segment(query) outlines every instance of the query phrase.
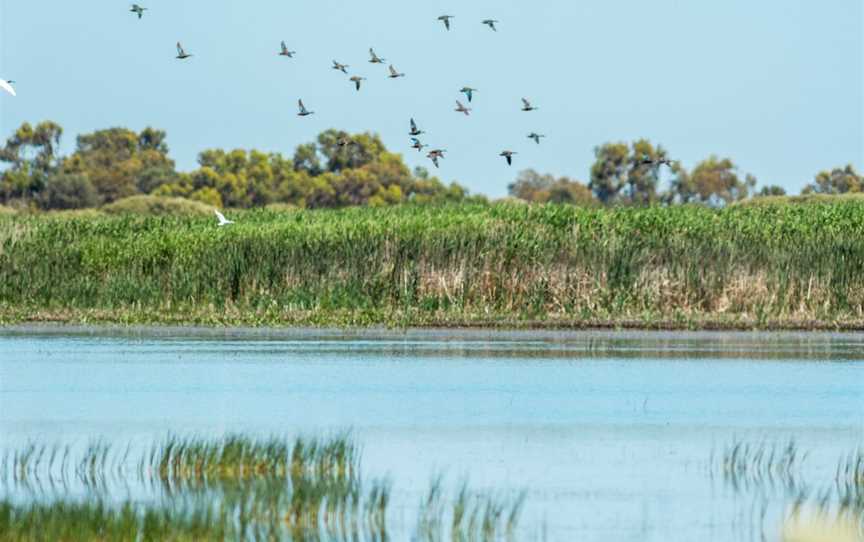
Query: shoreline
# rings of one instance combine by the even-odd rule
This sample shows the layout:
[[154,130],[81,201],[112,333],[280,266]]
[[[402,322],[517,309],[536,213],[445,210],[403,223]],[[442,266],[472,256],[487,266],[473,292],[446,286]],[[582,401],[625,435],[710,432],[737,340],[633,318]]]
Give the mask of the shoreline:
[[864,336],[864,322],[781,321],[758,324],[752,322],[713,320],[698,322],[661,321],[650,323],[636,320],[582,321],[483,321],[467,320],[459,322],[432,321],[402,325],[381,322],[358,325],[287,323],[209,322],[172,320],[137,322],[115,320],[82,318],[56,319],[22,319],[11,321],[0,320],[0,335],[17,334],[89,334],[93,333],[166,335],[219,336],[230,334],[239,336],[314,337],[325,339],[348,338],[437,338],[442,336],[471,339],[502,335],[514,338],[536,340],[553,340],[562,338],[590,336],[627,339],[634,337],[711,337],[720,334],[736,336],[796,337],[817,335]]
[[230,327],[159,325],[64,324],[55,322],[19,324],[0,326],[0,341],[26,341],[50,343],[54,341],[118,341],[131,344],[158,342],[183,344],[200,342],[253,343],[272,343],[274,348],[313,352],[349,350],[360,353],[378,352],[401,358],[409,355],[412,359],[448,359],[454,356],[469,356],[482,359],[529,358],[569,361],[584,359],[643,359],[691,360],[695,359],[831,361],[864,361],[864,332],[814,331],[757,331],[560,329],[442,328],[425,327],[399,328],[372,326],[361,328],[311,327]]

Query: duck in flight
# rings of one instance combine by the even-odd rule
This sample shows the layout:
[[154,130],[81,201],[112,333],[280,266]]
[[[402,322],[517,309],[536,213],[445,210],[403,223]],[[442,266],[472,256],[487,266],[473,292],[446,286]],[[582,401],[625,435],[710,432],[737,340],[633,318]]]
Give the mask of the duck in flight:
[[131,9],[130,7],[130,12],[137,14],[138,19],[141,19],[143,17],[144,13],[148,8],[142,6],[136,3],[137,4],[132,4]]
[[427,157],[431,159],[435,167],[438,168],[439,166],[439,160],[444,158],[445,149],[435,149],[428,152]]
[[411,147],[415,149],[419,152],[422,152],[423,148],[428,147],[428,145],[422,144],[422,142],[418,139],[416,137],[412,137],[411,139],[412,143]]
[[386,60],[386,59],[378,57],[377,55],[372,48],[369,49],[370,57],[371,57],[369,61],[371,63],[380,64],[384,64]]
[[218,222],[217,226],[222,227],[227,225],[234,224],[234,221],[229,220],[218,210],[214,209],[215,214],[217,218]]
[[500,21],[492,19],[491,19],[487,19],[482,21],[482,24],[489,26],[492,30],[497,32],[497,29],[495,25]]
[[336,70],[340,71],[347,75],[347,68],[351,66],[343,64],[342,64],[338,62],[335,60],[333,60],[333,69]]
[[545,135],[536,133],[537,132],[533,132],[526,136],[530,139],[532,139],[538,144],[540,144],[540,139],[546,137]]
[[411,128],[409,134],[411,136],[418,136],[426,132],[423,131],[418,129],[417,125],[412,117],[410,120],[410,124]]
[[455,16],[449,15],[443,15],[438,17],[438,20],[443,22],[445,26],[448,31],[450,30],[450,19],[455,18]]
[[177,45],[177,50],[178,54],[176,58],[182,60],[187,59],[193,56],[192,54],[189,54],[185,51],[180,42],[178,42]]
[[673,167],[674,161],[666,157],[661,157],[656,159],[644,158],[640,163],[640,165],[649,165],[652,167],[660,167],[665,165],[671,168]]
[[471,109],[466,107],[458,100],[456,102],[457,106],[455,110],[457,112],[464,113],[466,116],[470,116],[470,113]]
[[288,48],[284,40],[281,43],[281,51],[279,52],[279,56],[285,56],[291,58],[296,54],[296,51],[292,51],[288,50]]
[[527,112],[534,111],[538,109],[537,107],[533,106],[532,105],[526,98],[522,98],[523,105],[522,110],[522,111]]
[[503,150],[498,156],[505,157],[508,164],[512,166],[512,159],[513,155],[517,154],[517,152],[507,150]]
[[360,144],[349,137],[345,136],[341,136],[337,141],[338,146],[343,148],[349,145],[359,145]]
[[361,87],[361,82],[366,79],[366,78],[358,76],[351,76],[350,81],[354,82],[357,91],[359,91]]
[[465,86],[460,91],[460,92],[465,94],[470,104],[471,100],[472,102],[474,92],[477,92],[477,89]]
[[405,73],[400,73],[396,70],[392,64],[389,67],[389,71],[390,73],[388,77],[392,79],[400,78],[401,77],[405,77]]
[[302,99],[301,99],[299,100],[298,101],[298,105],[299,109],[298,116],[304,117],[307,116],[314,114],[314,111],[309,111],[305,106],[302,101]]

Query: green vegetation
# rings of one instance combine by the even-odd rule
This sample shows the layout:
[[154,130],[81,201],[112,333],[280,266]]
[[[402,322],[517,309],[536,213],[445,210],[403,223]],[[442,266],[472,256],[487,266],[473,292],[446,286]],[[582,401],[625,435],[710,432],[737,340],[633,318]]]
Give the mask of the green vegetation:
[[136,214],[156,216],[192,216],[197,215],[210,217],[213,213],[213,208],[203,203],[182,198],[163,197],[139,195],[125,198],[116,201],[103,207],[102,211],[111,214]]
[[[198,168],[188,172],[177,171],[168,151],[166,132],[149,127],[137,132],[124,128],[109,128],[77,136],[75,152],[65,157],[59,154],[63,128],[50,120],[34,125],[23,123],[0,149],[0,205],[27,211],[96,208],[133,197],[184,198],[212,207],[241,208],[284,207],[313,209],[405,204],[484,203],[484,196],[472,196],[458,183],[446,185],[423,168],[410,171],[399,154],[389,151],[376,133],[351,134],[333,129],[320,133],[315,141],[298,145],[292,156],[249,150],[206,149],[198,155]],[[670,157],[666,149],[643,138],[632,143],[616,142],[596,146],[589,183],[526,170],[509,187],[511,197],[535,203],[557,203],[594,207],[700,204],[714,207],[787,194],[781,186],[769,185],[756,191],[757,180],[751,174],[740,174],[733,160],[712,155],[688,170]],[[803,193],[838,195],[864,192],[864,178],[850,165],[819,173]],[[147,212],[149,205],[127,204],[122,212]]]
[[[763,534],[769,505],[767,496],[773,493],[782,495],[788,501],[784,506],[784,540],[859,540],[864,531],[864,452],[858,450],[839,460],[834,480],[805,481],[804,466],[809,454],[801,451],[794,440],[783,442],[734,440],[717,455],[711,454],[712,473],[719,471],[724,482],[739,496],[752,503],[754,514],[761,518]],[[834,529],[850,536],[823,536]]]
[[315,142],[300,144],[292,157],[258,151],[209,149],[198,154],[199,169],[189,172],[178,172],[169,154],[165,132],[148,127],[139,133],[125,128],[112,128],[79,135],[72,155],[60,156],[59,148],[63,130],[58,124],[48,121],[36,125],[22,124],[0,149],[0,204],[29,211],[92,208],[144,195],[166,198],[187,198],[212,207],[249,208],[281,203],[303,208],[328,208],[360,205],[379,206],[410,202],[418,204],[484,200],[469,196],[467,190],[457,184],[445,185],[422,167],[411,173],[400,155],[388,151],[377,134],[352,134],[330,129],[320,134]]
[[[757,180],[752,174],[740,174],[737,165],[729,158],[720,158],[713,155],[697,163],[690,171],[679,162],[672,160],[668,166],[660,164],[659,160],[670,160],[670,154],[661,146],[656,146],[647,140],[641,139],[629,144],[623,142],[607,143],[595,148],[595,160],[590,169],[590,180],[587,184],[564,177],[556,179],[553,175],[542,175],[532,170],[523,171],[509,187],[509,196],[537,203],[565,203],[584,206],[630,206],[696,204],[719,207],[738,202],[747,202],[769,197],[786,195],[785,189],[776,185],[767,185],[756,191]],[[856,172],[852,164],[848,166],[818,173],[813,182],[805,187],[804,194],[821,194],[834,195],[860,193],[864,192],[864,178]]]
[[808,185],[804,190],[804,194],[814,193],[819,194],[831,194],[864,193],[864,176],[859,175],[852,165],[848,165],[844,168],[835,168],[830,171],[824,171],[819,173],[812,184]]
[[[477,493],[470,490],[467,483],[463,483],[460,489],[451,500],[446,498],[441,477],[433,480],[427,493],[421,501],[417,527],[418,539],[425,542],[439,542],[448,539],[452,541],[485,540],[514,540],[518,523],[526,497],[524,492],[513,499],[504,498],[486,493]],[[449,519],[449,531],[446,527]]]
[[864,193],[849,193],[836,195],[809,193],[804,195],[794,196],[786,196],[782,195],[758,197],[753,199],[746,200],[736,203],[736,205],[777,205],[822,204],[835,204],[847,202],[855,202],[864,203]]
[[738,491],[751,487],[780,485],[792,489],[796,488],[802,462],[806,459],[807,454],[800,452],[794,440],[785,443],[755,442],[735,441],[724,449],[721,458],[722,469],[724,480]]
[[[22,492],[28,499],[0,499],[0,540],[99,540],[112,541],[169,540],[181,541],[206,540],[388,540],[392,530],[387,519],[392,497],[389,481],[361,478],[359,447],[346,434],[324,439],[254,439],[240,434],[216,439],[171,436],[149,449],[116,448],[98,441],[77,452],[70,446],[32,443],[19,449],[5,450],[0,463],[0,482],[5,489]],[[515,538],[525,494],[513,500],[470,490],[465,483],[453,501],[451,540],[490,541]],[[417,516],[436,519],[438,529],[425,528],[421,519],[415,539],[432,541],[445,540],[440,529],[444,506],[440,479],[436,482],[434,502],[422,502]],[[158,499],[112,500],[109,488],[115,480],[121,488],[134,479],[160,490]]]
[[281,212],[259,210],[233,214],[236,225],[217,229],[213,217],[137,216],[11,216],[0,219],[0,312],[3,321],[136,322],[268,325],[441,325],[560,326],[861,328],[864,323],[864,202],[852,200],[828,205],[731,206],[720,211],[698,206],[598,209],[556,205],[500,205],[406,206],[387,208]]

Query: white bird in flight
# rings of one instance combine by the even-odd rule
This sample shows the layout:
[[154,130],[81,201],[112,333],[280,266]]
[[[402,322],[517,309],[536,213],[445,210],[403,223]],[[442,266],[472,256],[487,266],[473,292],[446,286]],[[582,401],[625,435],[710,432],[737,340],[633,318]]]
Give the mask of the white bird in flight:
[[214,210],[216,216],[218,220],[218,222],[217,226],[220,227],[232,224],[234,224],[234,221],[229,220],[218,210]]
[[16,96],[16,93],[14,89],[11,84],[12,82],[4,79],[0,79],[0,88],[1,88],[12,96]]

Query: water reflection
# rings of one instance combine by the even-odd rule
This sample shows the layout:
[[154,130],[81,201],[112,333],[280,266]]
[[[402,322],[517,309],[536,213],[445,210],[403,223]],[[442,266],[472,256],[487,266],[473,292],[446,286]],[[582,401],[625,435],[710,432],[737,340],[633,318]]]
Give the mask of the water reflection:
[[[299,435],[326,435],[350,427],[362,448],[362,481],[388,481],[387,536],[397,541],[417,534],[420,523],[447,539],[455,514],[466,525],[482,525],[486,508],[502,521],[497,532],[504,537],[510,507],[525,489],[518,540],[778,540],[784,525],[816,516],[848,521],[861,519],[860,450],[864,437],[864,336],[857,334],[522,332],[231,330],[18,328],[0,332],[0,450],[6,450],[1,498],[21,506],[67,499],[79,502],[92,498],[111,505],[182,502],[186,497],[228,502],[230,492],[262,491],[261,480],[227,484],[217,478],[162,479],[141,468],[141,453],[170,434],[208,440],[236,433],[259,439]],[[435,497],[435,473],[445,473],[446,489]],[[459,504],[462,479],[471,480],[471,494]],[[43,466],[32,472],[20,469],[20,459]]]

